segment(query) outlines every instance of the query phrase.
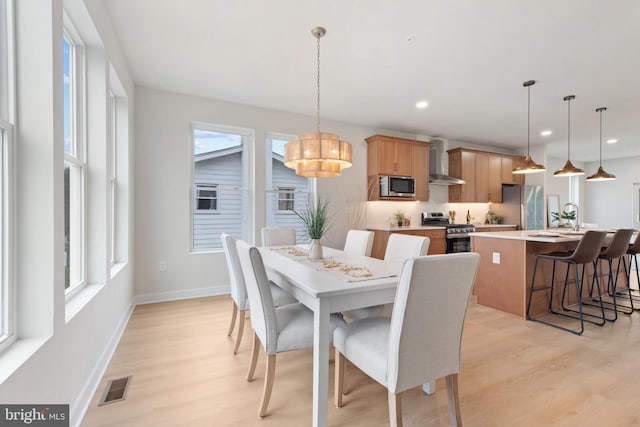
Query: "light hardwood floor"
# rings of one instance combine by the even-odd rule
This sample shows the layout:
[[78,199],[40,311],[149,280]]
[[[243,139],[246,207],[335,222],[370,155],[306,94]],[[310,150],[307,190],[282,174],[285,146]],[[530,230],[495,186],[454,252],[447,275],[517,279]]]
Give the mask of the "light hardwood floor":
[[[233,355],[233,340],[226,335],[231,313],[231,299],[225,296],[143,305],[136,308],[106,373],[83,420],[83,426],[226,426],[310,426],[312,382],[312,352],[308,350],[278,354],[275,383],[267,417],[258,420],[257,414],[264,377],[264,352],[260,356],[255,382],[245,382],[249,359],[252,330],[248,321],[238,355]],[[616,323],[600,327],[588,324],[582,337],[533,322],[529,322],[471,303],[463,336],[462,371],[458,380],[463,424],[468,427],[613,426],[640,426],[640,314],[622,315]],[[332,360],[328,418],[330,426],[388,426],[387,394],[385,389],[351,366],[347,367],[345,406],[339,410],[333,406],[333,364]],[[440,378],[436,395],[426,396],[417,388],[403,394],[403,411],[405,426],[448,426],[448,414],[444,380]],[[126,401],[100,407],[96,406],[108,379],[133,375]]]

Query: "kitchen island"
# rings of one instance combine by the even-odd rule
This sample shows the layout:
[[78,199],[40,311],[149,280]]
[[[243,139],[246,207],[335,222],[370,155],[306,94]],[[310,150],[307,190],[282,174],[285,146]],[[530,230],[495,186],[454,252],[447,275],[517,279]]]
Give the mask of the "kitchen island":
[[[574,250],[585,231],[574,232],[567,228],[560,231],[536,230],[470,233],[472,250],[482,255],[474,290],[478,303],[526,319],[526,310],[536,254]],[[548,311],[548,292],[536,292],[531,307],[531,315],[537,315]],[[536,288],[551,281],[552,262],[539,262],[536,278]],[[564,280],[565,267],[561,265],[556,277],[556,284]],[[593,272],[589,269],[588,277],[589,283]],[[557,286],[556,290],[562,291],[562,286]],[[559,299],[554,295],[554,301]]]

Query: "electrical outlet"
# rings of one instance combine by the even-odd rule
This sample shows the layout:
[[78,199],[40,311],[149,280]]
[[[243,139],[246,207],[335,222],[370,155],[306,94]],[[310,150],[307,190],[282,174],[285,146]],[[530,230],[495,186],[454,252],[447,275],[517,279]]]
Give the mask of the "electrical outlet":
[[160,261],[158,267],[160,272],[162,272],[166,271],[167,268],[166,261]]
[[493,252],[492,255],[492,260],[494,264],[500,264],[500,253],[498,252]]

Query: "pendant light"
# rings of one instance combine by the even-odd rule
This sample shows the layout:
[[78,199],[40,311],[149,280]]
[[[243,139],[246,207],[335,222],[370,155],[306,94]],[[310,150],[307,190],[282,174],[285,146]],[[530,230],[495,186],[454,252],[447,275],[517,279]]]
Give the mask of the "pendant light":
[[602,107],[594,110],[600,114],[600,128],[599,149],[599,153],[600,162],[598,170],[596,173],[585,179],[588,181],[610,181],[616,179],[615,175],[606,172],[602,167],[602,113],[608,109],[606,107]]
[[571,100],[575,99],[575,95],[564,96],[563,100],[567,101],[568,109],[568,140],[567,144],[568,150],[567,161],[562,169],[554,172],[554,176],[562,176],[560,177],[570,176],[583,175],[585,172],[581,169],[576,167],[571,163],[570,158],[570,104]]
[[347,142],[341,140],[339,135],[331,133],[320,132],[320,38],[326,34],[325,28],[321,27],[311,29],[311,33],[317,40],[317,91],[316,114],[317,125],[315,132],[309,132],[298,135],[298,139],[287,143],[284,147],[284,166],[296,170],[296,175],[315,178],[339,176],[342,170],[352,166],[352,146]]
[[530,152],[530,87],[535,84],[535,80],[530,80],[523,83],[523,86],[527,88],[527,106],[528,104],[527,113],[527,155],[523,165],[517,167],[511,172],[514,174],[525,174],[543,172],[547,169],[542,165],[535,163],[531,157]]

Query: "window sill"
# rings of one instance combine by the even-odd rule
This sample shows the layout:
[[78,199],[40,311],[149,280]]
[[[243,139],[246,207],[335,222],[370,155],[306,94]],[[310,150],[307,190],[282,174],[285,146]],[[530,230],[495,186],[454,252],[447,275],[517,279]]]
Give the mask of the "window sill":
[[81,311],[84,306],[105,286],[102,284],[87,284],[66,302],[65,311],[65,323],[67,323],[75,317],[75,315]]
[[128,264],[125,262],[115,262],[111,267],[110,271],[111,279],[112,279],[119,274],[118,273]]
[[45,337],[40,337],[24,339],[18,339],[0,354],[0,384],[3,384],[14,372],[18,370],[20,366],[28,360],[46,343],[51,336],[47,336]]

